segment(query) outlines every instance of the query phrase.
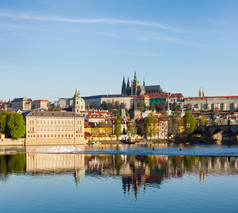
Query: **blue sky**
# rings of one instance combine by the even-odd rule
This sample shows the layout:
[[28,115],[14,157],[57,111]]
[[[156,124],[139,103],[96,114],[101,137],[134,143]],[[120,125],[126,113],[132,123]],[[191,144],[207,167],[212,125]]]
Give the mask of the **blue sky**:
[[186,96],[197,96],[200,87],[204,87],[207,95],[238,95],[237,83],[238,73],[238,1],[234,0],[201,0],[197,1],[185,0],[98,0],[34,0],[0,0],[0,99],[5,100],[26,96],[35,99],[48,99],[52,102],[60,97],[72,97],[75,87],[79,89],[82,96],[102,94],[116,94],[120,93],[123,76],[132,78],[135,69],[141,84],[145,75],[146,85],[160,84],[163,89],[168,92],[181,92]]

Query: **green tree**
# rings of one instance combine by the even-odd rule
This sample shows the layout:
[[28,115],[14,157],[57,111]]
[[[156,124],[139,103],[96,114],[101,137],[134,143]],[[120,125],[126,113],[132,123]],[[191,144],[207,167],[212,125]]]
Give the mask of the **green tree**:
[[211,121],[211,126],[218,126],[218,123],[214,121]]
[[146,104],[144,103],[145,102],[141,100],[137,102],[137,106],[139,110],[144,110],[146,108]]
[[172,106],[171,110],[172,108],[172,111],[176,111],[177,109],[177,104],[178,106],[177,102],[173,102]]
[[193,133],[196,127],[197,121],[196,123],[196,119],[195,117],[190,109],[189,108],[186,112],[184,117],[183,118],[183,123],[186,135],[189,136],[191,136]]
[[25,135],[25,122],[22,115],[17,113],[12,114],[11,112],[7,117],[7,128],[8,132],[11,136],[13,138],[17,140],[21,138]]
[[206,117],[203,115],[202,115],[199,120],[199,126],[205,126],[206,121]]
[[101,105],[102,109],[104,110],[108,110],[108,105],[104,100]]
[[162,103],[155,103],[153,106],[155,107],[156,111],[165,112],[166,108],[166,106],[164,102],[160,102]]
[[135,121],[131,120],[133,121],[128,121],[127,124],[127,134],[129,137],[133,137],[137,134],[137,130]]
[[1,114],[0,119],[0,133],[5,133],[6,126],[7,116],[7,112],[5,112]]
[[175,137],[177,136],[179,132],[179,128],[180,120],[181,120],[179,116],[175,115],[172,119],[172,123],[171,130],[172,135]]
[[146,139],[148,136],[151,140],[158,132],[157,131],[157,123],[158,123],[157,119],[152,112],[144,119],[144,128]]
[[114,126],[115,124],[114,132],[117,137],[117,140],[122,133],[121,132],[121,120],[120,111],[118,110],[117,109],[115,118],[115,122]]

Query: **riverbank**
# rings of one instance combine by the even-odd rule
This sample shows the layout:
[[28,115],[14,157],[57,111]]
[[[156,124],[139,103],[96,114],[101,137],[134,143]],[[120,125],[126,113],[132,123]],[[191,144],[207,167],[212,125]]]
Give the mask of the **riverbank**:
[[[53,145],[84,145],[103,144],[108,145],[127,144],[131,144],[129,143],[124,141],[116,140],[107,141],[93,142],[83,143],[85,144],[79,143],[73,143],[75,142],[65,140],[58,143],[55,140],[53,144],[51,141],[44,141],[44,143],[42,143],[38,141],[35,143],[26,143],[26,139],[24,138],[17,140],[16,140],[9,138],[4,138],[6,139],[1,139],[0,144],[0,146],[17,146],[36,145],[50,146]],[[209,140],[205,140],[201,138],[197,137],[186,138],[184,137],[185,138],[165,139],[156,139],[148,140],[144,139],[137,142],[134,144],[141,145],[151,144],[170,143],[177,143],[204,144],[222,144],[221,141]],[[226,144],[238,144],[235,140],[234,142],[228,143],[223,143]]]

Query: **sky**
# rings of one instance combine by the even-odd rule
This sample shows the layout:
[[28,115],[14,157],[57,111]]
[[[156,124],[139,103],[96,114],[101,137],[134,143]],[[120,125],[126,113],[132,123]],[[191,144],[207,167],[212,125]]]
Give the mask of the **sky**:
[[123,76],[132,80],[135,69],[140,83],[145,76],[146,85],[160,85],[164,91],[175,93],[180,92],[186,97],[197,96],[200,87],[205,88],[206,96],[225,95],[238,95],[237,81],[238,73],[238,0],[201,0],[197,1],[185,0],[49,0],[0,0],[0,100],[7,100],[19,97],[26,97],[34,99],[46,99],[54,101],[61,97],[72,97],[76,88],[80,91],[81,96],[87,96],[103,94],[120,94]]

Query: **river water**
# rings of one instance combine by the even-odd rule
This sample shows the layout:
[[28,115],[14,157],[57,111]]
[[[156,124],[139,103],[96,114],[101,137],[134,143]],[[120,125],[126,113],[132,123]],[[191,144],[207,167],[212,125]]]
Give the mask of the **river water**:
[[161,144],[156,146],[120,145],[65,146],[36,147],[32,146],[24,148],[0,147],[0,212],[238,212],[237,194],[238,190],[238,146],[198,145],[175,145]]

